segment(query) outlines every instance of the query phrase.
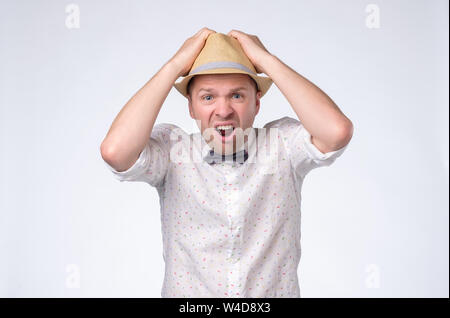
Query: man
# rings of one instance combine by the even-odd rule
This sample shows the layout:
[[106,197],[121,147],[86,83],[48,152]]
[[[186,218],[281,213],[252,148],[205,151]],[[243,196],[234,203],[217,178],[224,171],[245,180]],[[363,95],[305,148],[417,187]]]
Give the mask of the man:
[[[300,297],[297,270],[300,258],[300,213],[301,185],[307,173],[313,168],[329,165],[343,153],[353,134],[353,125],[328,96],[312,83],[291,69],[267,51],[256,36],[233,30],[226,35],[204,28],[187,41],[149,82],[136,93],[118,114],[101,146],[101,154],[107,165],[120,181],[140,181],[148,183],[156,188],[160,197],[164,257],[166,268],[161,297]],[[189,135],[173,124],[154,124],[160,109],[172,86],[187,98],[191,117],[197,121],[201,132]],[[286,116],[268,123],[262,128],[251,127],[260,107],[260,99],[268,90],[273,80],[293,108],[299,120]],[[173,84],[179,76],[184,76],[183,81]],[[257,76],[263,72],[270,77]]]

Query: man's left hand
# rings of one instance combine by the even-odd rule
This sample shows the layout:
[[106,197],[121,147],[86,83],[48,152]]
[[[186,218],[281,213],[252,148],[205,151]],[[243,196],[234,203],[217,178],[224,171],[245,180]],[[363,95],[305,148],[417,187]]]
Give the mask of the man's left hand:
[[244,52],[255,67],[257,73],[265,73],[263,66],[263,62],[267,57],[271,55],[268,51],[264,46],[256,35],[252,35],[236,30],[232,30],[226,35],[236,38],[239,42]]

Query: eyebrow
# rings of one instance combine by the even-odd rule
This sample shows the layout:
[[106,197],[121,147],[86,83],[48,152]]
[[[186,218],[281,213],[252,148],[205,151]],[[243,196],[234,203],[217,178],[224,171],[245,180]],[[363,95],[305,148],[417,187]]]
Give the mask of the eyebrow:
[[[211,88],[200,88],[198,92],[199,94],[202,91],[211,92],[215,92],[215,89]],[[240,86],[242,87],[231,88],[229,92],[237,91],[242,90],[246,90],[249,88],[245,87]]]

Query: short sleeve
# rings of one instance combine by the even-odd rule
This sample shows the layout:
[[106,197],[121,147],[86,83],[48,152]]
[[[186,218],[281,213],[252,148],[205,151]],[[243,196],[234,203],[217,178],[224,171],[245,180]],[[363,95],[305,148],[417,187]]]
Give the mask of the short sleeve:
[[308,172],[315,168],[323,166],[329,166],[346,150],[347,145],[335,151],[323,153],[311,142],[311,135],[302,124],[299,120],[286,116],[282,118],[268,123],[263,127],[268,128],[279,128],[279,136],[285,149],[291,165],[294,170],[297,177],[304,178]]
[[145,182],[155,187],[161,187],[164,183],[165,177],[168,171],[171,140],[170,139],[171,132],[175,129],[179,129],[176,125],[163,123],[162,124],[158,124],[153,127],[151,135],[148,140],[135,163],[128,169],[120,172],[116,170],[105,161],[105,164],[118,180],[122,182],[126,181]]

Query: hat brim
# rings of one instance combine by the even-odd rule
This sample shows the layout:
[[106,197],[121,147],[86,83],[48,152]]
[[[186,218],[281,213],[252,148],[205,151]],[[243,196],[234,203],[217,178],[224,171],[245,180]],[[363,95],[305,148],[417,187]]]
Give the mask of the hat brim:
[[197,73],[188,75],[178,82],[173,85],[183,96],[188,97],[187,92],[187,86],[189,81],[193,76],[205,74],[228,74],[235,73],[244,74],[248,75],[254,79],[258,86],[258,90],[261,91],[261,97],[264,96],[272,84],[274,82],[269,77],[265,77],[252,74],[245,71],[241,70],[226,68],[216,69],[212,72],[211,70],[207,70],[198,72]]

